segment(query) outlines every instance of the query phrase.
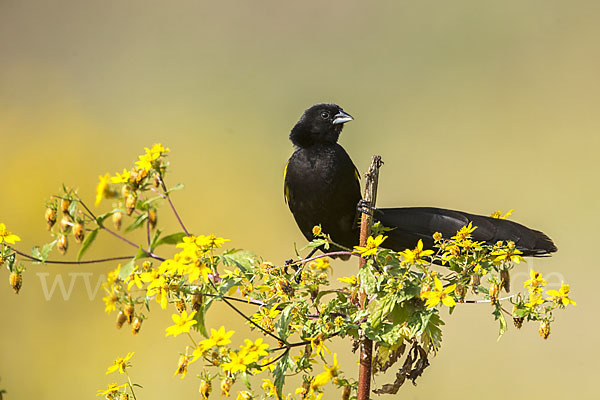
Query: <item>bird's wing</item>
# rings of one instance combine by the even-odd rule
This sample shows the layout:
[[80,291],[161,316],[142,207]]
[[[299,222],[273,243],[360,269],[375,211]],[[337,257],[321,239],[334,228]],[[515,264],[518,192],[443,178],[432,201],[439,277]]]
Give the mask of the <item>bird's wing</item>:
[[414,247],[420,238],[430,248],[433,244],[432,234],[439,231],[446,239],[455,235],[458,230],[470,222],[477,227],[472,234],[474,240],[493,244],[499,241],[513,241],[519,250],[525,255],[545,255],[556,251],[557,249],[551,239],[542,232],[531,229],[512,221],[477,215],[451,210],[429,207],[413,207],[409,208],[391,208],[377,209],[374,217],[384,225],[394,229],[387,233],[388,238],[383,245],[398,251]]

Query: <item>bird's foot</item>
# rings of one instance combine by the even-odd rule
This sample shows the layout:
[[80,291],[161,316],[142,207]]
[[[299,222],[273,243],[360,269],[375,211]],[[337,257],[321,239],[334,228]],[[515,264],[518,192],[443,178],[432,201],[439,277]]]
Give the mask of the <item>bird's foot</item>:
[[361,199],[357,204],[357,210],[359,213],[372,215],[376,208],[370,204],[371,203],[363,199]]

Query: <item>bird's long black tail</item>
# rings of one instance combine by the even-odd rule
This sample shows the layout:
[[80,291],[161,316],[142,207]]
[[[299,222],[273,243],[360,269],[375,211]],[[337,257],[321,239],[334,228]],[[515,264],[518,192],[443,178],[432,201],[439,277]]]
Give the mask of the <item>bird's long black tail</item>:
[[396,228],[386,233],[388,238],[382,246],[398,251],[402,251],[408,248],[414,248],[419,239],[422,239],[425,246],[430,248],[434,245],[432,235],[436,232],[440,232],[446,239],[454,236],[458,230],[470,222],[478,228],[472,233],[474,240],[494,244],[498,241],[513,241],[518,249],[526,256],[543,256],[555,252],[557,248],[551,239],[542,232],[531,229],[512,221],[471,214],[463,212],[429,207],[412,207],[410,208],[384,208],[375,210],[375,218],[388,228]]

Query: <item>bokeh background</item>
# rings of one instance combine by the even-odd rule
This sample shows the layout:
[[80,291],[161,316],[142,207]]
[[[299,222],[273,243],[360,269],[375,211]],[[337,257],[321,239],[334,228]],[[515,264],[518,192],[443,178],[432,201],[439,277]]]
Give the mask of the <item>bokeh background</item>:
[[[528,263],[546,275],[552,285],[566,279],[579,306],[557,314],[549,340],[541,340],[534,325],[511,330],[497,343],[497,326],[487,305],[464,305],[448,318],[442,349],[415,387],[407,383],[398,397],[412,399],[594,398],[597,393],[598,355],[598,228],[600,97],[600,4],[596,1],[398,1],[234,1],[68,0],[56,1],[0,0],[0,220],[22,237],[21,250],[50,241],[43,222],[44,202],[63,183],[77,188],[91,204],[98,175],[129,168],[143,147],[159,141],[171,148],[169,182],[187,185],[173,197],[187,225],[196,233],[214,233],[231,239],[230,246],[249,249],[278,264],[293,255],[293,243],[305,243],[282,199],[282,169],[293,148],[286,137],[303,110],[315,102],[330,101],[340,104],[357,119],[345,127],[341,141],[361,171],[367,168],[372,154],[381,154],[385,162],[380,182],[379,206],[431,205],[485,214],[515,208],[513,219],[549,233],[560,249],[554,257]],[[114,316],[103,313],[102,293],[89,297],[82,276],[75,279],[70,297],[65,301],[58,290],[47,301],[39,272],[47,273],[48,283],[62,275],[68,290],[72,273],[91,273],[92,287],[114,264],[76,267],[32,266],[25,272],[22,293],[16,297],[9,288],[6,269],[0,273],[0,389],[8,390],[7,399],[94,398],[96,391],[118,378],[103,374],[113,359],[134,350],[132,377],[145,387],[137,395],[142,399],[173,397],[198,398],[197,364],[184,381],[172,376],[186,339],[163,337],[171,313],[154,312],[137,337],[114,328]],[[101,238],[89,256],[129,254],[130,250],[110,238]],[[221,311],[211,314],[210,324],[236,330],[239,339],[247,330],[237,318]],[[357,368],[346,344],[334,345],[351,376]],[[348,275],[357,265],[335,262],[335,275]],[[528,267],[522,264],[515,273],[515,287],[521,284]],[[166,207],[159,218],[168,226],[175,227]],[[326,398],[340,398],[331,391]]]

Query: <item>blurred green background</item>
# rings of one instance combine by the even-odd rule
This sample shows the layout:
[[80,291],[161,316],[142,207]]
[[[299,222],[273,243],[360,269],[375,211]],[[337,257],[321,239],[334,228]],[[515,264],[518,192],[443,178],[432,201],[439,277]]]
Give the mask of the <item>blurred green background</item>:
[[[385,162],[380,182],[379,206],[438,206],[485,214],[515,208],[512,219],[547,232],[560,248],[555,257],[529,262],[555,285],[566,279],[579,306],[557,314],[548,342],[538,337],[537,326],[527,325],[520,331],[513,328],[497,343],[497,326],[487,305],[461,305],[448,319],[442,349],[415,387],[407,383],[398,397],[412,399],[594,398],[598,370],[598,281],[597,250],[600,105],[600,4],[596,1],[485,1],[422,2],[299,1],[60,1],[0,0],[0,115],[1,171],[0,220],[23,239],[18,248],[25,250],[50,240],[43,223],[44,200],[64,183],[76,187],[91,204],[98,175],[129,168],[143,147],[159,141],[171,148],[169,182],[187,185],[173,197],[187,225],[196,233],[213,233],[232,239],[229,245],[249,249],[278,264],[293,255],[293,243],[305,243],[282,199],[282,169],[293,148],[286,137],[303,110],[315,102],[336,102],[357,119],[345,128],[341,141],[361,171],[367,168],[372,154],[381,154]],[[33,266],[25,272],[22,293],[16,297],[9,288],[7,270],[0,271],[0,389],[8,390],[7,399],[94,398],[96,391],[121,377],[103,375],[111,360],[134,350],[132,377],[144,386],[138,398],[198,397],[197,363],[184,381],[172,376],[186,338],[163,338],[170,313],[154,312],[137,337],[114,328],[114,315],[105,315],[100,294],[90,300],[83,279],[78,277],[66,302],[58,292],[46,301],[38,272],[49,272],[48,282],[61,275],[68,287],[71,272],[92,273],[92,285],[115,264],[75,267]],[[216,327],[225,324],[240,340],[248,330],[235,316],[216,311],[209,318]],[[89,256],[130,254],[130,250],[110,238],[102,238]],[[334,345],[350,376],[357,368],[346,344]],[[348,275],[357,269],[355,263],[335,262],[336,275]],[[520,286],[528,266],[522,265],[515,273],[515,287]],[[169,227],[176,227],[165,207],[159,217]]]

